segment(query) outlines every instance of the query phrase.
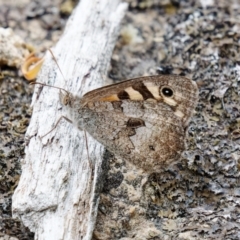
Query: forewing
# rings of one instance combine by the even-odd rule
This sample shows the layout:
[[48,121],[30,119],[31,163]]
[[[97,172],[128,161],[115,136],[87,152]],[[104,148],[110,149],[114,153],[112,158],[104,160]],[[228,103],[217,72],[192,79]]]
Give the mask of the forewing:
[[[125,81],[100,88],[96,89],[85,94],[81,100],[81,105],[84,106],[89,103],[100,102],[112,102],[125,100],[140,101],[148,100],[150,99],[155,100],[159,103],[167,104],[172,110],[177,117],[181,118],[184,126],[186,127],[193,112],[196,106],[198,98],[198,89],[196,83],[189,79],[181,76],[173,75],[159,75],[155,76],[151,76],[143,77],[132,79]],[[163,92],[164,89],[170,89],[174,95],[168,96],[164,95]]]

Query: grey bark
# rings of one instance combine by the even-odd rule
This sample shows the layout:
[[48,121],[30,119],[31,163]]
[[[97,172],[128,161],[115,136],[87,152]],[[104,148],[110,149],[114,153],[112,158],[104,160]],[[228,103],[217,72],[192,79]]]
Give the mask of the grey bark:
[[[96,217],[99,198],[97,190],[98,186],[98,180],[101,175],[101,167],[104,148],[88,135],[88,152],[84,133],[75,128],[68,122],[62,119],[54,130],[41,139],[40,137],[52,129],[60,117],[64,115],[59,98],[59,90],[49,87],[36,86],[32,101],[33,111],[32,119],[26,134],[26,146],[25,150],[26,156],[22,163],[22,175],[18,186],[13,196],[13,203],[12,207],[14,216],[20,218],[35,234],[35,239],[91,239]],[[61,69],[67,80],[65,81],[49,53],[47,54],[44,65],[37,81],[54,86],[61,87],[80,97],[89,90],[102,86],[107,71],[111,56],[119,31],[121,19],[123,18],[127,5],[117,0],[110,0],[96,1],[82,0],[77,7],[69,20],[64,33],[57,45],[53,50],[55,56]],[[89,161],[93,164],[94,168],[90,166]]]

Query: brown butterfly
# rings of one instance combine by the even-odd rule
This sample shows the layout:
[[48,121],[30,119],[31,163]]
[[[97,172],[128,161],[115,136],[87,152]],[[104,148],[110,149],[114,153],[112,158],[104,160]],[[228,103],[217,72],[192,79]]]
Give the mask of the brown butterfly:
[[67,106],[68,118],[78,128],[86,131],[113,153],[127,160],[149,172],[159,171],[164,165],[169,164],[177,160],[184,149],[185,132],[198,100],[198,88],[196,83],[187,78],[175,75],[159,75],[132,79],[100,88],[94,90],[87,93],[81,98],[74,96],[70,93],[62,89],[60,96],[63,105]]

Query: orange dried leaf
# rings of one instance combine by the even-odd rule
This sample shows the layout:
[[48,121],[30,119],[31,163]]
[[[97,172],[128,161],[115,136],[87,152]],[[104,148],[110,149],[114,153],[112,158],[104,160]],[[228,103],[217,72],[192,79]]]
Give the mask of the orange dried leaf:
[[37,57],[36,58],[35,53],[31,53],[25,60],[21,67],[21,70],[25,78],[30,81],[36,78],[38,73],[40,70],[44,60],[45,59]]

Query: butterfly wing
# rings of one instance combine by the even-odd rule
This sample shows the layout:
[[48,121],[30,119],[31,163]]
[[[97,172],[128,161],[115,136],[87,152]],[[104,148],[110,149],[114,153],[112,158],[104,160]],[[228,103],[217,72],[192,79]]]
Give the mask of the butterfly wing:
[[147,171],[155,171],[167,162],[168,163],[177,160],[184,148],[185,127],[196,104],[197,94],[197,86],[190,80],[182,77],[174,76],[153,76],[134,79],[97,89],[86,94],[82,99],[82,107],[80,111],[82,115],[82,128],[86,129],[92,136],[104,145],[112,152],[138,165]]

